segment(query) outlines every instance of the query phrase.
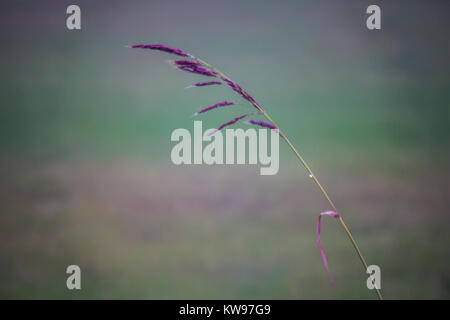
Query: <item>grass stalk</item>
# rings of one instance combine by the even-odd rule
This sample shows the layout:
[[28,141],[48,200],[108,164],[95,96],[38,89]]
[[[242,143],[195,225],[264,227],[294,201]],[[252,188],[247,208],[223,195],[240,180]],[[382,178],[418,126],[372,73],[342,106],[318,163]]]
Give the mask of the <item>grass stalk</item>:
[[[334,211],[338,212],[336,207],[326,191],[319,181],[315,174],[314,174],[309,166],[290,141],[279,128],[276,124],[257,102],[252,100],[250,103],[261,112],[262,115],[274,126],[278,129],[279,134],[287,144],[296,156],[320,190],[323,195],[327,200]],[[364,272],[368,271],[367,270],[368,266],[356,242],[349,229],[346,225],[340,213],[338,220],[346,233],[352,244],[364,268]],[[198,58],[195,59],[206,67],[211,69],[218,73],[222,77],[231,80],[227,76],[217,69],[206,62]],[[379,300],[384,300],[379,289],[375,287],[376,293]]]
[[[195,59],[195,62],[188,60],[175,60],[174,62],[178,69],[209,77],[217,77],[225,82],[235,91],[254,106],[269,122],[261,125],[277,131],[293,152],[304,167],[309,175],[313,180],[329,203],[335,214],[333,217],[338,218],[341,225],[346,233],[352,244],[364,268],[366,274],[368,266],[357,244],[350,231],[346,225],[341,215],[324,188],[314,174],[309,166],[290,141],[260,105],[245,91],[228,77],[220,71],[206,62],[194,56],[179,49],[165,46],[160,44],[140,44],[131,46],[131,48],[142,48],[162,51],[174,54],[180,56]],[[245,114],[221,125],[217,130],[221,129],[236,122],[251,114]],[[203,109],[199,113],[213,109],[218,106],[217,104]],[[380,290],[375,288],[378,297],[381,301],[382,297]],[[328,272],[325,258],[324,263]]]

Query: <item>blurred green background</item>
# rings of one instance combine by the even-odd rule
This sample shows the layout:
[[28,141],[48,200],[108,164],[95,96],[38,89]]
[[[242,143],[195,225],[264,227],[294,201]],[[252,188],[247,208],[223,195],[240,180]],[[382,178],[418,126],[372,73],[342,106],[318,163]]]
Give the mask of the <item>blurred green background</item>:
[[[203,78],[177,71],[163,62],[173,57],[162,53],[126,49],[126,45],[137,43],[161,43],[186,50],[220,68],[254,96],[290,138],[324,184],[359,243],[368,263],[381,266],[383,293],[386,299],[431,298],[450,298],[449,251],[449,107],[450,90],[449,3],[442,1],[377,1],[382,10],[382,31],[370,31],[365,27],[367,1],[75,1],[6,1],[0,4],[1,69],[0,166],[0,298],[27,298],[260,299],[374,299],[376,294],[366,288],[366,277],[347,237],[335,219],[324,219],[322,239],[337,288],[330,287],[316,244],[315,223],[319,213],[330,208],[285,144],[280,142],[280,172],[275,176],[259,176],[259,166],[174,166],[170,160],[171,132],[177,128],[193,129],[191,114],[203,106],[238,96],[226,87],[182,89]],[[248,107],[244,104],[203,116],[205,128],[215,127]],[[66,30],[66,9],[69,4],[79,4],[82,14],[82,31]],[[82,269],[82,291],[67,290],[65,268],[74,263]]]

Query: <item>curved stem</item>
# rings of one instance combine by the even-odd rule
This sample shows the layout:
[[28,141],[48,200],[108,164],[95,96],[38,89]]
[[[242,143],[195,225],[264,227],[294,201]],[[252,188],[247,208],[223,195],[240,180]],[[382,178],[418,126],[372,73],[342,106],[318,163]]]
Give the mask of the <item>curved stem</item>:
[[[338,212],[334,204],[324,188],[314,174],[309,166],[290,141],[281,131],[274,121],[270,117],[256,101],[252,100],[251,99],[250,103],[261,112],[268,121],[277,129],[279,134],[289,146],[311,177],[329,203],[332,208],[335,212]],[[339,221],[344,229],[354,248],[364,268],[364,271],[367,272],[368,266],[357,244],[350,231],[346,225],[341,215],[339,213]],[[227,79],[231,81],[226,75],[209,64],[198,58],[194,58],[200,63],[216,72],[222,77]],[[381,293],[379,289],[375,287],[376,292],[379,299],[381,300],[383,299]]]
[[[336,212],[338,212],[334,204],[329,196],[323,187],[306,162],[301,156],[286,136],[280,132],[280,136],[284,139],[300,161],[302,163],[306,170],[319,188],[322,193],[328,201],[330,205],[334,210]],[[339,215],[339,221],[344,229],[352,244],[360,260],[363,265],[365,271],[367,272],[368,266],[357,244],[350,231],[346,225],[341,215]],[[379,289],[375,287],[378,298],[381,300],[383,299],[381,293]],[[270,121],[272,119],[266,118]]]
[[[278,129],[280,135],[286,142],[290,148],[295,154],[307,171],[329,203],[335,212],[339,212],[324,188],[321,184],[308,165],[295,148],[287,137]],[[341,215],[339,215],[339,221],[344,229],[352,244],[360,260],[363,265],[365,271],[367,272],[368,266],[357,244],[350,231],[346,225]],[[271,122],[276,128],[279,128],[269,116],[265,112],[263,113],[267,120]],[[381,300],[383,299],[381,293],[379,289],[375,287],[376,292],[379,299]]]
[[[346,232],[354,247],[366,271],[368,268],[368,266],[363,257],[358,246],[351,233],[347,227],[344,221],[340,215],[339,217],[339,221]],[[383,298],[380,291],[377,287],[374,287],[378,296],[379,300],[383,300]]]

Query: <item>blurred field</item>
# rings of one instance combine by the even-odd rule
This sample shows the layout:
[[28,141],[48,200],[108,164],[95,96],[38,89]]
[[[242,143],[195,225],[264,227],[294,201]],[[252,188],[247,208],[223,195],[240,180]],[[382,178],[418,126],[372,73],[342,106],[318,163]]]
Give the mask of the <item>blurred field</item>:
[[[192,128],[191,114],[200,107],[223,99],[237,99],[228,88],[182,89],[200,78],[173,70],[164,62],[168,55],[131,51],[123,46],[138,42],[160,42],[186,49],[218,66],[256,97],[301,151],[328,190],[356,238],[369,263],[381,266],[383,292],[386,298],[450,299],[450,245],[448,234],[450,135],[448,128],[450,90],[447,3],[403,1],[383,5],[383,31],[371,33],[365,29],[363,15],[369,2],[296,1],[279,3],[199,2],[184,5],[168,2],[81,1],[83,30],[79,33],[65,30],[65,3],[6,1],[0,5],[1,70],[0,172],[0,298],[55,298],[222,299],[231,298],[292,299],[315,298],[373,299],[376,295],[365,288],[365,276],[348,239],[334,220],[325,218],[322,238],[337,289],[329,286],[316,244],[315,225],[318,213],[329,207],[286,146],[281,143],[280,172],[274,176],[260,176],[257,166],[174,166],[170,161],[170,133],[176,128]],[[65,268],[72,263],[82,268],[82,291],[67,291]],[[235,109],[219,111],[203,118],[205,127],[214,127],[241,111]]]

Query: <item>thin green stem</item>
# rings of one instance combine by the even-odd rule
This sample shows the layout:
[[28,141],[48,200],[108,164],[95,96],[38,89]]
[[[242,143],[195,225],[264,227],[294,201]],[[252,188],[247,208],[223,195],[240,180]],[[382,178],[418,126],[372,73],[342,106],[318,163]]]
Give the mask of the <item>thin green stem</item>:
[[[367,272],[368,267],[367,263],[366,263],[358,246],[352,235],[341,216],[339,216],[339,221],[347,234],[353,245],[365,269]],[[383,300],[383,298],[379,289],[375,286],[374,288],[375,288],[379,300]]]
[[[327,200],[334,211],[339,212],[324,188],[319,181],[307,163],[299,153],[290,141],[282,132],[276,124],[257,102],[252,99],[248,101],[263,114],[266,119],[277,129],[279,134],[288,145],[293,152],[299,160],[322,193]],[[350,231],[346,225],[341,215],[339,213],[339,221],[344,229],[354,248],[364,268],[364,271],[367,272],[368,266],[357,244]],[[202,60],[198,58],[196,58],[197,61],[216,72],[222,77],[226,79],[232,81],[227,76],[209,64]],[[381,293],[379,289],[375,287],[376,292],[379,299],[381,300],[383,299]]]
[[[280,135],[286,142],[290,148],[294,153],[319,188],[322,193],[325,197],[335,212],[339,212],[324,188],[319,181],[310,168],[306,162],[293,145],[287,137],[278,129]],[[344,229],[354,248],[360,260],[363,265],[365,271],[367,272],[368,266],[357,244],[350,231],[346,225],[341,215],[339,215],[339,221]],[[263,114],[269,122],[277,128],[279,128],[269,116],[264,112]],[[375,287],[378,298],[381,300],[383,299],[381,293],[379,289]]]

